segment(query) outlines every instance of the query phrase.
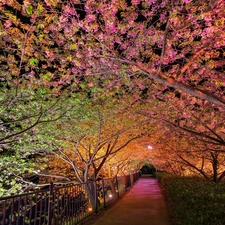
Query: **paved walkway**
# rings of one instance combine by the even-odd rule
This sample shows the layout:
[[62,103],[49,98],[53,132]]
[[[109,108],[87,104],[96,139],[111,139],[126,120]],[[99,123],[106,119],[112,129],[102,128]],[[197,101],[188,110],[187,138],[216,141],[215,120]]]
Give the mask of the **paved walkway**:
[[105,211],[103,215],[98,218],[92,225],[171,225],[170,219],[168,213],[163,196],[162,195],[161,190],[158,183],[156,179],[149,177],[142,177],[132,188],[132,189],[127,193],[117,202],[111,207]]

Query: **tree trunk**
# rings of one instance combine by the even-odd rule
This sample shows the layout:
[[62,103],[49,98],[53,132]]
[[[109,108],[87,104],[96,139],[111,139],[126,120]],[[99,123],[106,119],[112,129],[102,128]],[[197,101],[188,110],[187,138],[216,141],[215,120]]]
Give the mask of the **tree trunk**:
[[213,154],[215,153],[211,153],[212,159],[213,174],[213,182],[218,183],[218,154],[217,153]]

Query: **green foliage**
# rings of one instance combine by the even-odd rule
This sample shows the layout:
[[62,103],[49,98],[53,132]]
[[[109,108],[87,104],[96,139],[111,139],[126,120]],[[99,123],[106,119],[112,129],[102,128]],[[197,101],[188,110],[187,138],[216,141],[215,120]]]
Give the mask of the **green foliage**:
[[30,65],[32,66],[37,64],[38,62],[38,60],[34,58],[31,58],[29,62]]
[[171,206],[173,219],[176,225],[220,225],[225,224],[225,183],[218,184],[212,183],[214,182],[204,180],[198,177],[180,177],[162,173],[157,176],[166,189]]
[[[51,93],[45,88],[39,88],[36,92],[28,87],[21,88],[10,88],[8,90],[6,85],[2,85],[0,92],[0,152],[1,156],[0,161],[0,196],[4,196],[12,194],[21,193],[26,190],[31,188],[35,185],[27,179],[34,171],[38,172],[42,170],[45,165],[44,157],[50,152],[55,149],[55,144],[61,142],[58,138],[58,134],[60,131],[57,127],[69,113],[69,110],[76,106],[77,101],[71,98],[64,101],[66,97],[62,94],[60,97]],[[17,96],[14,92],[17,89]]]
[[29,16],[32,15],[32,7],[33,6],[29,5],[26,7],[26,12]]
[[164,183],[163,180],[168,176],[173,176],[168,174],[169,173],[163,172],[156,172],[155,175],[158,181],[163,184]]
[[5,153],[1,153],[0,164],[0,197],[9,195],[14,194],[22,193],[25,188],[29,186],[29,182],[25,183],[23,177],[24,174],[29,174],[33,172],[35,166],[35,162],[29,161],[25,158],[21,158],[21,156],[13,151],[9,151]]

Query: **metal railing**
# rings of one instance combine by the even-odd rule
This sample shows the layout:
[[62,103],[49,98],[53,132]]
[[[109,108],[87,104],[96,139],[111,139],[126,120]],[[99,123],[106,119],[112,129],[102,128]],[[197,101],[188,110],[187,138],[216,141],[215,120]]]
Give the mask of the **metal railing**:
[[46,190],[41,190],[19,195],[15,195],[8,197],[0,198],[0,225],[72,225],[77,224],[90,215],[98,211],[101,207],[105,207],[125,192],[132,184],[140,178],[140,172],[135,174],[128,175],[121,177],[110,178],[79,184],[69,184],[57,186],[52,183],[49,186]]

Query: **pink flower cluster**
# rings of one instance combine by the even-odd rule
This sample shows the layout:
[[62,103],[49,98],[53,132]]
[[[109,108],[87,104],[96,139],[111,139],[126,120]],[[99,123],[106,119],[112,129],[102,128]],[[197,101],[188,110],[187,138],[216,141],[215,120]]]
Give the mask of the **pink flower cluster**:
[[132,0],[131,3],[132,1],[132,5],[136,5],[140,4],[141,1],[139,0]]

